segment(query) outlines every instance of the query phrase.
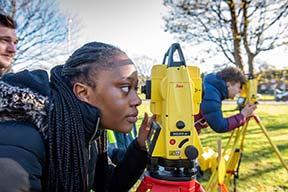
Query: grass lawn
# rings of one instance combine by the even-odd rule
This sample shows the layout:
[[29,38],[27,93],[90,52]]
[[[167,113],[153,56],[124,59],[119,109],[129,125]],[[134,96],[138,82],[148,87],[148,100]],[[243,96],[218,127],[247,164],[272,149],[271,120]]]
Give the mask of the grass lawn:
[[[239,171],[239,179],[236,181],[237,185],[237,192],[258,192],[265,191],[269,192],[273,191],[281,192],[288,191],[288,172],[281,164],[279,159],[266,138],[258,124],[252,119],[249,123],[244,144],[244,150],[240,168]],[[288,120],[287,116],[288,112],[288,105],[263,105],[260,103],[256,111],[257,115],[261,118],[261,121],[267,130],[271,139],[278,148],[287,166],[288,164]],[[217,147],[217,141],[220,137],[224,146],[231,133],[218,134],[214,132],[209,128],[207,128],[202,130],[200,137],[203,146],[208,146],[212,148],[216,151]],[[139,108],[139,120],[137,123],[137,128],[140,125],[144,112],[149,112],[149,104],[142,104]],[[236,113],[239,111],[230,111],[235,109],[236,105],[226,104],[228,105],[223,105],[224,116],[228,116]],[[208,170],[200,180],[201,185],[205,186],[210,176]],[[229,191],[233,191],[233,180],[232,178]]]

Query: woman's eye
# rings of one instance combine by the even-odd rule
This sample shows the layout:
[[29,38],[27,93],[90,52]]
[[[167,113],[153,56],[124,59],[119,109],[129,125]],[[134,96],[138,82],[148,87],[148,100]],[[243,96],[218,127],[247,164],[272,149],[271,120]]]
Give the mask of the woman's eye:
[[123,90],[121,91],[125,91],[123,92],[128,93],[130,91],[131,87],[132,86],[124,86],[120,88]]
[[133,89],[134,90],[137,92],[139,87],[138,88],[138,84],[137,86],[127,85],[123,85],[121,88],[123,92],[128,93]]

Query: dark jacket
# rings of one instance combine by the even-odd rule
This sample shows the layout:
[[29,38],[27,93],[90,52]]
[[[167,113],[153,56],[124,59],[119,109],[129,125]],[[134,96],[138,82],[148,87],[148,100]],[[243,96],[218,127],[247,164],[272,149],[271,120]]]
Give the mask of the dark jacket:
[[200,113],[195,116],[195,126],[199,133],[200,128],[204,128],[209,125],[214,131],[219,133],[226,132],[230,131],[238,127],[239,127],[245,123],[245,117],[240,113],[224,119],[221,107],[222,109],[222,101],[228,98],[228,91],[226,83],[224,80],[214,74],[210,74],[206,75],[203,83],[203,87],[204,95],[202,101],[200,105]]
[[[116,166],[122,158],[123,159],[124,156],[127,149],[130,144],[135,138],[137,134],[137,131],[136,126],[134,123],[132,129],[129,133],[121,133],[114,131],[112,131],[110,137],[108,137],[108,153],[109,157]],[[109,138],[112,137],[114,138]]]
[[[0,167],[0,191],[46,191],[43,188],[47,182],[46,174],[47,166],[47,142],[45,133],[47,129],[47,111],[51,105],[49,102],[50,92],[49,81],[47,73],[41,70],[31,72],[25,71],[13,74],[8,74],[2,77],[0,81]],[[146,167],[147,155],[146,151],[141,150],[136,140],[133,141],[128,148],[124,158],[116,167],[110,164],[107,152],[107,136],[105,130],[99,130],[98,126],[100,119],[99,110],[92,106],[79,100],[82,114],[84,118],[85,129],[84,129],[87,147],[84,151],[89,155],[90,159],[87,163],[89,188],[98,191],[128,191],[138,179]]]

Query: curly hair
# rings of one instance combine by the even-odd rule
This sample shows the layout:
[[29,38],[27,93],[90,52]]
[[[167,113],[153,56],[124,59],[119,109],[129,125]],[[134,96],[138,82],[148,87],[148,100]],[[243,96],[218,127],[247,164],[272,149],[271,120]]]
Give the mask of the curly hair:
[[240,82],[241,86],[245,84],[246,80],[246,78],[242,71],[239,68],[235,67],[228,67],[216,73],[217,76],[221,78],[225,81],[227,82],[231,82],[233,84]]

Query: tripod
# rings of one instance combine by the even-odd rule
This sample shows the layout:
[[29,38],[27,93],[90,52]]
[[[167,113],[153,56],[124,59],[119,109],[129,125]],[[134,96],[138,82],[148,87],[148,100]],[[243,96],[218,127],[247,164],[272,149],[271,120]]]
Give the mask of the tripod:
[[[226,187],[228,188],[230,180],[232,176],[237,177],[238,175],[238,170],[240,165],[241,159],[241,155],[243,150],[244,142],[245,137],[248,125],[251,120],[253,118],[263,133],[266,137],[274,152],[275,152],[279,159],[283,167],[288,171],[288,168],[280,152],[275,144],[274,144],[269,136],[267,131],[265,127],[262,123],[258,115],[254,114],[254,115],[250,117],[246,123],[241,127],[237,129],[236,129],[232,132],[224,149],[224,151],[222,157],[223,159],[225,154],[229,154],[229,158],[227,162],[227,166],[222,167],[218,169],[219,170],[213,172],[206,187],[207,192],[208,191],[216,191],[216,184],[219,180],[219,176],[222,177],[220,180],[223,180]],[[229,147],[232,143],[232,147],[230,148]],[[228,153],[228,149],[230,149],[230,150]],[[234,142],[233,140],[234,137]]]
[[179,181],[175,182],[163,180],[156,179],[151,177],[147,175],[145,175],[138,189],[137,188],[137,192],[144,192],[148,191],[159,192],[167,191],[168,192],[205,192],[205,191],[199,183],[194,179],[190,181]]

